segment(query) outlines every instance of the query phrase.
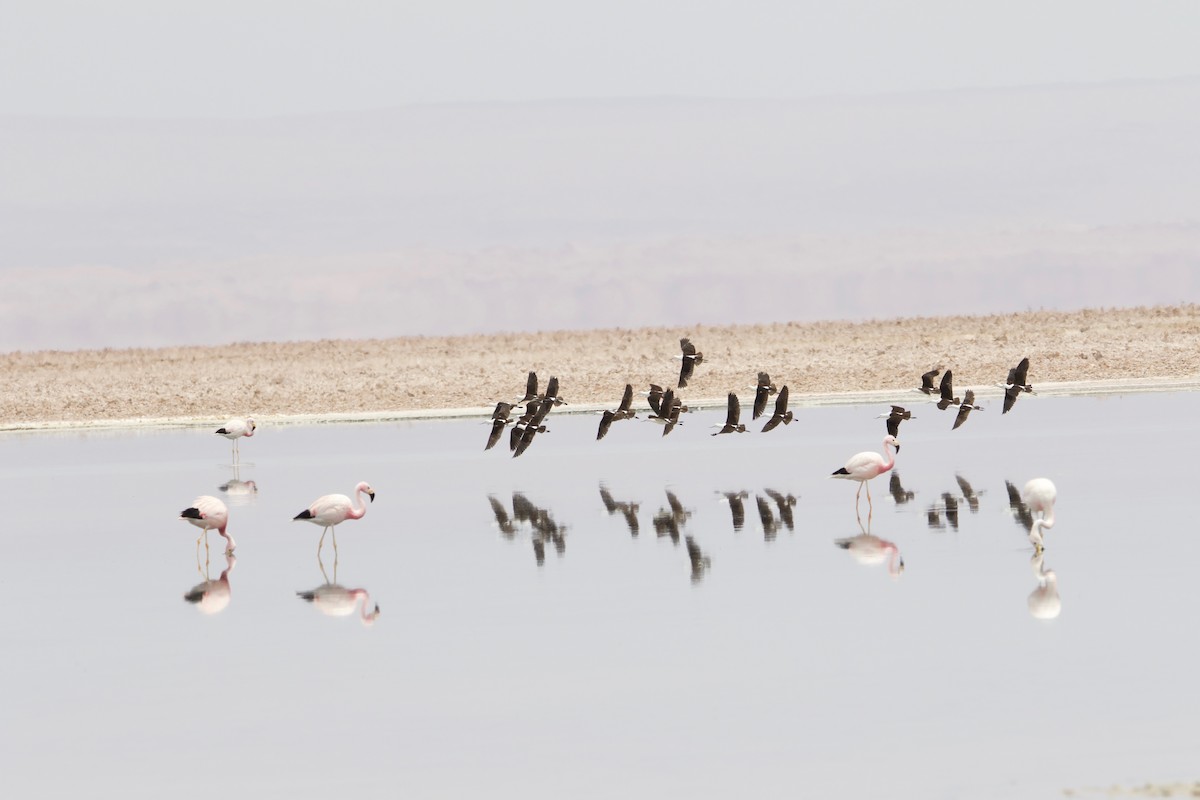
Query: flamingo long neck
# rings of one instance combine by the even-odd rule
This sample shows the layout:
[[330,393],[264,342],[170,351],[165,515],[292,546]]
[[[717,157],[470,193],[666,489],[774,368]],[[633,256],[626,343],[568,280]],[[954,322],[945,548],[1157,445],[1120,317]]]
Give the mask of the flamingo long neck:
[[[365,515],[367,503],[363,499],[361,489],[356,489],[353,502],[347,514],[347,519],[360,519]],[[360,509],[356,504],[362,504]]]
[[1044,518],[1039,518],[1034,520],[1033,524],[1029,532],[1029,538],[1037,547],[1041,547],[1043,544],[1042,527],[1046,527]]
[[889,442],[885,440],[883,444],[884,453],[886,461],[885,462],[880,469],[879,474],[885,473],[893,468],[895,462],[894,455],[891,451]]
[[350,592],[357,600],[361,600],[362,604],[360,614],[360,619],[364,625],[372,625],[379,613],[378,608],[372,605],[368,592],[364,589],[355,589]]

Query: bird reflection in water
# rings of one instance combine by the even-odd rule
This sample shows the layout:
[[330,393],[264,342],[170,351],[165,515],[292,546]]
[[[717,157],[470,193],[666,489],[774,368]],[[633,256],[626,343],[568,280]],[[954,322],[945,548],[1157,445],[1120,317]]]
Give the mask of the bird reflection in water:
[[688,535],[684,538],[691,567],[691,580],[693,584],[700,583],[711,566],[711,558],[702,551],[692,535]]
[[853,537],[834,539],[834,545],[850,553],[862,565],[874,565],[886,562],[888,574],[897,579],[903,572],[905,565],[897,546],[892,542],[871,534],[868,529],[863,529],[860,518],[859,523],[861,533]]
[[893,471],[890,478],[889,485],[889,491],[894,500],[897,505],[902,505],[912,500],[915,496],[915,492],[905,490],[901,483],[898,471]]
[[530,528],[532,545],[537,563],[541,567],[544,563],[547,543],[551,544],[559,556],[565,555],[565,535],[568,527],[557,522],[549,509],[540,508],[533,503],[521,492],[512,492],[512,513],[511,518],[503,503],[492,494],[488,497],[498,528],[507,539],[514,539],[524,525]]
[[976,492],[968,481],[960,475],[956,473],[955,478],[963,497],[967,503],[971,514],[976,514],[979,510],[979,499],[986,491],[982,491]]
[[745,509],[744,500],[748,497],[748,493],[744,489],[736,492],[721,492],[722,497],[721,502],[726,502],[729,506],[732,518],[732,523],[734,532],[739,532],[743,529],[745,522]]
[[226,496],[230,505],[243,506],[253,502],[258,491],[258,488],[255,481],[250,479],[242,480],[240,476],[240,465],[236,464],[233,467],[233,477],[217,488]]
[[778,509],[781,521],[789,532],[794,532],[794,515],[792,510],[797,502],[797,498],[790,493],[786,495],[774,489],[766,488],[764,491],[775,503]]
[[1027,603],[1030,614],[1037,619],[1048,620],[1057,618],[1061,612],[1061,601],[1059,596],[1056,572],[1044,566],[1044,550],[1038,549],[1031,560],[1031,567],[1038,584],[1028,598]]
[[637,537],[640,532],[640,525],[637,514],[640,508],[640,504],[623,501],[617,501],[602,482],[599,486],[600,496],[605,509],[610,516],[619,513],[624,517],[627,526],[632,537]]
[[1021,525],[1027,532],[1033,527],[1033,516],[1028,507],[1022,499],[1020,490],[1011,482],[1006,480],[1006,488],[1010,506],[1010,510],[1016,522]]
[[776,538],[779,528],[779,524],[776,520],[768,498],[762,495],[756,494],[756,503],[763,532],[765,541],[772,541]]
[[677,545],[680,540],[681,526],[685,524],[692,515],[692,511],[685,508],[677,496],[670,489],[665,490],[669,507],[660,509],[653,519],[656,532],[659,537],[670,537],[673,543]]
[[204,580],[190,589],[184,596],[185,601],[194,605],[203,614],[210,615],[218,613],[227,607],[231,599],[231,589],[229,577],[237,562],[236,557],[231,553],[226,553],[226,566],[217,580],[209,580],[208,569],[208,561],[202,568],[199,559],[199,552],[197,548],[197,569]]
[[363,626],[371,626],[381,612],[378,604],[372,602],[367,590],[362,588],[348,588],[337,583],[338,557],[335,552],[333,568],[333,579],[331,582],[318,552],[318,564],[325,583],[310,591],[297,591],[296,595],[316,608],[328,617],[348,617],[360,608],[359,616]]

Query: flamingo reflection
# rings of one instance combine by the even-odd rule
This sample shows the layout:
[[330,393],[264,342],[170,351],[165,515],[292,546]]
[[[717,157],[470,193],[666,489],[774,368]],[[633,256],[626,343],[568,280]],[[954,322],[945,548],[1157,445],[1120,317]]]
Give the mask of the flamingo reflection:
[[197,548],[197,568],[204,580],[190,589],[184,596],[185,601],[194,605],[202,614],[211,615],[224,610],[229,605],[231,598],[231,589],[229,576],[237,562],[236,557],[231,553],[226,553],[226,566],[217,580],[210,580],[207,571],[208,561],[202,569],[199,562],[199,552]]
[[1038,585],[1030,594],[1027,601],[1029,612],[1036,619],[1048,620],[1057,618],[1061,612],[1061,601],[1059,596],[1056,572],[1044,567],[1044,550],[1038,549],[1031,560],[1031,567]]
[[834,545],[847,551],[855,560],[864,565],[874,565],[886,562],[888,574],[897,579],[903,572],[905,565],[898,548],[894,543],[874,535],[862,528],[861,520],[859,520],[861,534],[851,537],[835,539]]
[[218,487],[220,491],[228,498],[229,504],[241,506],[252,502],[258,492],[258,488],[255,481],[248,479],[243,481],[240,477],[240,465],[233,464],[233,477]]
[[361,600],[360,619],[364,626],[372,625],[381,612],[377,603],[372,603],[368,591],[362,588],[348,588],[337,583],[337,570],[338,564],[336,553],[333,568],[333,580],[330,581],[321,558],[318,553],[318,563],[325,582],[313,590],[296,592],[297,596],[310,603],[325,615],[333,617],[344,617],[351,616],[359,606]]

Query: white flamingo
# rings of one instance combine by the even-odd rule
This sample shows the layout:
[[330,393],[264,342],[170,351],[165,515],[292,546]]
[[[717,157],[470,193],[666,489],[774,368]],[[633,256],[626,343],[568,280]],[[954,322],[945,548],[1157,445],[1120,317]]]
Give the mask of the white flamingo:
[[327,583],[311,591],[297,592],[297,596],[311,603],[325,615],[335,617],[345,617],[353,614],[361,598],[362,602],[360,618],[363,625],[370,626],[381,612],[378,604],[372,604],[367,590],[360,588],[350,589],[336,583]]
[[203,529],[201,536],[197,538],[197,550],[202,539],[207,553],[208,545],[207,534],[209,530],[215,530],[228,541],[225,555],[231,555],[236,547],[235,541],[227,531],[228,515],[228,510],[224,502],[217,498],[210,496],[199,496],[192,505],[181,512],[180,518],[185,519],[190,523]]
[[1054,524],[1054,505],[1056,498],[1056,488],[1051,480],[1044,478],[1036,478],[1027,482],[1022,493],[1022,500],[1033,515],[1042,514],[1034,519],[1033,524],[1029,532],[1029,538],[1039,552],[1043,547],[1043,529],[1051,529]]
[[[858,481],[860,485],[856,497],[856,510],[863,486],[870,480],[892,469],[896,460],[888,448],[894,446],[899,451],[900,445],[896,437],[889,435],[883,439],[884,455],[871,451],[866,451],[856,454],[847,461],[844,467],[832,473],[831,477]],[[871,498],[868,485],[867,492],[869,507],[871,507]]]
[[253,436],[256,430],[256,422],[251,418],[233,419],[214,432],[221,435],[233,442],[233,463],[237,465],[240,456],[238,446],[240,438],[244,437],[248,438]]
[[[366,504],[361,497],[364,493],[372,503],[376,494],[367,482],[359,482],[355,488],[355,501],[343,494],[333,494],[320,497],[306,509],[295,516],[292,520],[305,520],[324,527],[318,548],[319,557],[326,533],[345,520],[362,518],[366,512]],[[337,548],[335,531],[333,537],[333,546],[336,554]],[[356,502],[362,505],[357,507]]]

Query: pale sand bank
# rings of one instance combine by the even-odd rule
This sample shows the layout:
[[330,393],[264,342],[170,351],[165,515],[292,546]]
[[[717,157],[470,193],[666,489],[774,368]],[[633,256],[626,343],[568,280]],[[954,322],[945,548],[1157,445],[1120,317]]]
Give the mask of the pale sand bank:
[[679,391],[691,406],[723,405],[728,391],[736,391],[746,404],[759,369],[769,372],[776,383],[789,385],[794,405],[840,402],[918,402],[923,398],[911,392],[921,373],[939,365],[954,370],[956,388],[976,387],[981,397],[996,396],[1009,368],[1025,355],[1031,359],[1029,379],[1042,394],[1200,389],[1200,305],[875,321],[599,330],[477,336],[239,344],[214,347],[15,353],[0,356],[5,388],[0,400],[0,430],[186,424],[250,415],[266,423],[371,420],[484,413],[498,401],[522,397],[527,373],[534,369],[543,381],[556,374],[572,411],[615,406],[627,381],[641,392],[651,383],[674,387],[679,371],[678,338],[689,335],[705,357],[687,388]]

